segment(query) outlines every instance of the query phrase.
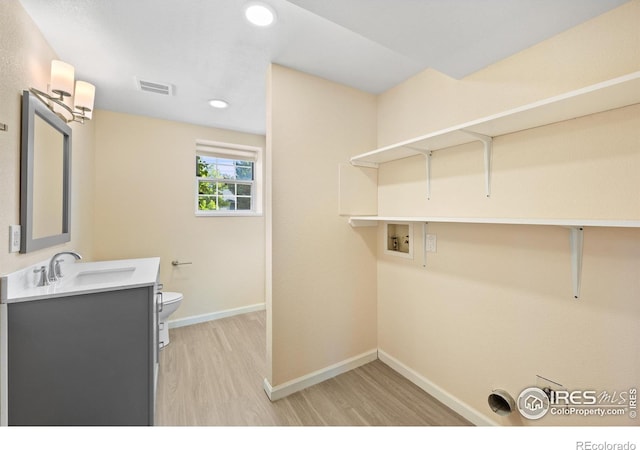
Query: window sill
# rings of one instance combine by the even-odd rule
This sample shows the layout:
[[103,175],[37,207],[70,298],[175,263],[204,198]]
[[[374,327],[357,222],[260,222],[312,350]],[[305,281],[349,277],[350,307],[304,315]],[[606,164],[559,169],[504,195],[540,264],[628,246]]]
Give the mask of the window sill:
[[196,212],[195,215],[197,217],[259,217],[263,216],[263,212],[253,212],[249,211],[245,212],[233,211],[227,212]]

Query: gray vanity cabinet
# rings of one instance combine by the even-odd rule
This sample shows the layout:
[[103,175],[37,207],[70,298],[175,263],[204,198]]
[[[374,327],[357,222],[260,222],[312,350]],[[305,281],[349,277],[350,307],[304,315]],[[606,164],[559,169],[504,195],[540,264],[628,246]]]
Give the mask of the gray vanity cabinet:
[[127,289],[7,304],[8,337],[8,425],[153,425],[154,407],[154,373],[156,344],[154,285]]

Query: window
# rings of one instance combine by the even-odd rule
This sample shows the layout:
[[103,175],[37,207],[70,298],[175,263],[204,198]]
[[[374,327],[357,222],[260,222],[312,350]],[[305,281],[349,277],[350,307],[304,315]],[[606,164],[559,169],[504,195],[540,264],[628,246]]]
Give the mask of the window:
[[196,166],[198,181],[198,211],[252,211],[252,194],[254,179],[254,162],[203,155],[196,155]]
[[261,215],[261,177],[262,169],[261,165],[262,148],[204,141],[196,141],[195,165],[196,179],[196,215],[203,216],[246,215]]

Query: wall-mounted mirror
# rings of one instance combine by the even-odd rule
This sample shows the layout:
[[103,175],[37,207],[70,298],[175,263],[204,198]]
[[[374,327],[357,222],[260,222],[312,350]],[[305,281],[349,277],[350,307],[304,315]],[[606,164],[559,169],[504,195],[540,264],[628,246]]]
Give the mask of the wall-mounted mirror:
[[29,91],[23,91],[22,107],[21,165],[20,210],[22,236],[20,252],[25,253],[66,242],[70,240],[71,130],[69,126]]

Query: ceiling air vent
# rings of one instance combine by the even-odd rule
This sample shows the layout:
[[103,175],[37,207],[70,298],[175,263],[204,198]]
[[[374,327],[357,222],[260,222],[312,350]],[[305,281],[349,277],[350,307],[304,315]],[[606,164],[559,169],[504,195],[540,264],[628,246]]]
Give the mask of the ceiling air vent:
[[173,95],[173,86],[170,84],[138,79],[136,79],[138,88],[139,90],[152,93],[164,95]]

